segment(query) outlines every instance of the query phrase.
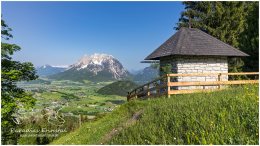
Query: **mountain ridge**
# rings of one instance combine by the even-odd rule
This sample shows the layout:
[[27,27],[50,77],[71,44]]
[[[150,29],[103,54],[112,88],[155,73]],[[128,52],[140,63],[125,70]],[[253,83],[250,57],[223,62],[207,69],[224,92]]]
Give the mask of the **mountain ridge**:
[[66,69],[66,67],[64,66],[56,66],[45,64],[47,65],[39,66],[41,67],[36,67],[37,74],[40,76],[44,77],[55,74],[61,72],[65,71]]
[[112,56],[113,55],[101,54],[96,53],[90,56],[86,55],[85,55],[81,58],[75,63],[69,66],[65,71],[58,73],[54,75],[48,76],[49,78],[54,79],[60,80],[64,79],[76,81],[81,81],[81,82],[85,80],[96,81],[104,81],[119,80],[127,78],[130,74],[117,59]]
[[143,84],[152,80],[158,77],[158,69],[154,67],[150,66],[144,68],[140,70],[136,70],[136,73],[130,72],[125,68],[123,66],[120,61],[115,58],[112,55],[95,53],[92,55],[85,55],[76,62],[72,64],[67,66],[62,65],[45,65],[37,68],[38,75],[44,77],[51,79],[62,80],[69,80],[83,82],[86,80],[95,82],[104,81],[113,81],[125,79],[133,81],[138,84]]

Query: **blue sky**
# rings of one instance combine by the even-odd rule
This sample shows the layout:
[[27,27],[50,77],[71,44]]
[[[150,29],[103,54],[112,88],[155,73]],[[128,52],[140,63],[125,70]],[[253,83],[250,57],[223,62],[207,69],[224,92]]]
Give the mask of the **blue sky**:
[[68,65],[72,64],[85,54],[104,53],[112,55],[120,61],[127,69],[132,70],[141,69],[149,64],[139,63],[148,55],[172,35],[175,33],[174,27],[178,21],[180,14],[185,8],[180,2],[2,2],[2,15],[7,24],[13,29],[12,35],[15,37],[10,41],[19,45],[23,49],[14,55],[14,59],[21,61],[30,61],[36,66],[40,66],[45,64],[56,65]]

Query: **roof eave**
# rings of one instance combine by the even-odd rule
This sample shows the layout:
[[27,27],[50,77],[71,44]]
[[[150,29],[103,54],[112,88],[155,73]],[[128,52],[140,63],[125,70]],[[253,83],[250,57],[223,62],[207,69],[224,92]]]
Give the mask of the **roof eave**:
[[177,56],[175,55],[180,56],[218,56],[233,57],[246,57],[251,56],[245,53],[241,53],[241,55],[224,55],[218,54],[214,55],[210,55],[196,54],[174,54],[162,56],[156,57],[149,57],[149,56],[144,59],[145,60],[160,60],[160,58],[170,56]]

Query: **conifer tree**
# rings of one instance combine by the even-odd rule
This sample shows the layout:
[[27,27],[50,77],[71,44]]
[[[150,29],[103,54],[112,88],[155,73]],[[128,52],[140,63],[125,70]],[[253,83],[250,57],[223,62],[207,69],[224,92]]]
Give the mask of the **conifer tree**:
[[[218,1],[214,2],[208,1],[193,2],[189,1],[190,2],[182,2],[185,6],[185,11],[182,13],[176,28],[177,30],[181,27],[186,27],[190,24],[193,28],[197,28],[211,35],[232,46],[236,48],[240,48],[240,49],[253,56],[255,64],[257,64],[256,59],[257,55],[252,55],[258,51],[258,38],[255,36],[258,36],[258,6],[255,11],[251,7],[250,11],[248,7],[252,5],[253,2],[248,2],[236,1],[238,2],[222,1]],[[242,67],[244,63],[241,58],[230,58],[229,61],[229,72],[237,72],[242,71]],[[249,34],[255,26],[257,29],[254,34]],[[251,65],[247,64],[251,62],[247,58],[246,62],[246,66]],[[240,36],[247,31],[248,35]],[[251,46],[246,44],[245,42],[250,43],[252,40]],[[250,41],[248,37],[252,35]],[[251,47],[251,51],[247,47]],[[243,39],[244,36],[248,39]],[[254,2],[255,3],[258,5],[258,2]],[[245,41],[241,41],[241,37],[243,40]],[[248,21],[253,21],[252,23]],[[254,66],[250,68],[255,68]],[[245,26],[248,25],[248,27]]]
[[249,3],[248,3],[246,11],[248,12],[246,18],[244,29],[243,33],[241,33],[239,41],[239,48],[244,51],[248,54],[251,56],[249,57],[244,58],[245,65],[243,66],[243,70],[246,71],[254,71],[258,72],[259,70],[259,33],[258,35],[259,29],[259,2],[251,2]]

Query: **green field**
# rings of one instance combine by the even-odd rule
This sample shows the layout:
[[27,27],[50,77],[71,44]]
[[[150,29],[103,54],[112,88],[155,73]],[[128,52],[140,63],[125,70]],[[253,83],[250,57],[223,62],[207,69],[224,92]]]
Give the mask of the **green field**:
[[106,95],[98,94],[96,91],[100,88],[112,82],[108,82],[92,83],[93,82],[82,83],[64,80],[62,81],[53,81],[49,84],[40,83],[26,84],[20,84],[21,87],[33,93],[33,97],[37,99],[36,104],[34,108],[34,112],[39,110],[39,112],[45,107],[53,105],[62,106],[61,112],[65,113],[69,112],[77,115],[82,114],[88,115],[89,114],[105,112],[110,108],[111,111],[116,105],[121,104],[125,102],[126,98],[122,96],[110,95]]
[[[67,132],[73,131],[78,128],[83,123],[89,122],[97,120],[106,114],[111,112],[117,108],[122,104],[126,102],[126,97],[114,95],[105,95],[99,94],[95,91],[113,82],[102,82],[96,83],[88,81],[84,81],[84,83],[69,81],[65,80],[59,81],[45,79],[41,79],[28,83],[25,82],[17,84],[21,87],[31,93],[36,100],[36,103],[33,109],[27,110],[24,109],[19,111],[19,117],[22,123],[18,128],[27,129],[33,129],[50,128],[48,129],[62,128],[67,130]],[[61,135],[54,137],[48,136],[47,133],[40,133],[35,134],[38,136],[30,137],[21,137],[19,140],[19,144],[47,144]],[[52,124],[48,120],[52,113],[58,112],[56,111],[60,111],[56,114],[63,119],[55,119],[55,117],[52,118]],[[65,122],[61,126],[57,126],[64,118]],[[39,135],[41,134],[45,135],[42,137]]]
[[[126,103],[122,105],[117,109],[96,121],[84,123],[80,128],[57,139],[51,144],[127,144],[255,144],[259,144],[259,107],[258,86],[254,85],[243,86],[231,87],[225,90],[207,93],[201,93],[181,95],[175,95],[170,98],[163,97],[144,101],[137,100]],[[138,112],[140,116],[136,116]]]

